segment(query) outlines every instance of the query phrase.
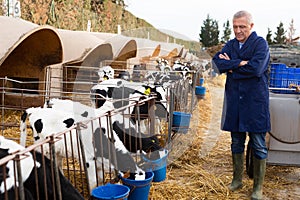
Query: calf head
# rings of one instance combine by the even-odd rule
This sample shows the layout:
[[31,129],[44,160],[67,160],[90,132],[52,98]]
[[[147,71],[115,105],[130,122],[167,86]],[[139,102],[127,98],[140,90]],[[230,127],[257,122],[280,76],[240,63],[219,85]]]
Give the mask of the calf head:
[[158,138],[155,135],[151,136],[147,135],[140,133],[142,134],[137,133],[137,132],[134,126],[128,127],[128,128],[123,124],[118,121],[114,121],[116,122],[113,122],[113,129],[129,151],[135,153],[141,150],[147,153],[156,151],[161,149]]
[[[30,128],[32,129],[34,140],[37,141],[41,139],[45,139],[45,136],[47,136],[43,134],[51,134],[50,132],[48,133],[43,130],[43,125],[44,127],[43,121],[44,119],[39,119],[35,121],[31,124]],[[61,121],[63,125],[66,129],[69,128],[74,125],[75,121],[73,118],[69,118]]]
[[101,68],[100,68],[98,72],[99,80],[100,81],[108,80],[109,79],[113,79],[114,77],[114,69],[110,66],[105,66]]
[[[94,132],[94,140],[96,156],[96,159],[101,159],[103,156],[103,158],[111,160],[112,167],[119,171],[121,173],[129,172],[135,176],[135,180],[141,179],[144,180],[145,178],[145,172],[138,167],[135,162],[133,158],[121,142],[119,138],[115,138],[113,139],[108,137],[108,134],[107,129],[103,128],[97,128]],[[115,133],[114,135],[113,133],[114,137],[118,137]]]

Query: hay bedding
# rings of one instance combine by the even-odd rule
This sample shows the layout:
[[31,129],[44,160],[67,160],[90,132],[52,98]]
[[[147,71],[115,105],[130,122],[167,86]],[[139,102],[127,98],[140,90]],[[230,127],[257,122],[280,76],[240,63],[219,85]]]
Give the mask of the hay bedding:
[[[224,78],[223,76],[210,80],[206,80],[207,93],[204,99],[199,101],[191,120],[191,131],[186,135],[182,135],[174,139],[172,150],[169,156],[169,163],[167,169],[167,177],[165,181],[157,183],[153,182],[150,190],[149,199],[154,200],[180,199],[184,200],[217,199],[221,200],[228,199],[249,199],[252,189],[252,180],[247,177],[244,172],[243,184],[243,188],[236,192],[232,192],[228,191],[227,186],[231,182],[232,172],[230,149],[230,135],[224,132],[219,135],[215,145],[205,156],[201,156],[201,152],[207,144],[204,143],[205,131],[210,128],[209,124],[211,119],[212,109],[217,107],[221,108],[222,102],[218,105],[212,105],[212,99],[215,96],[211,92],[210,88],[224,86]],[[267,165],[267,169],[264,186],[264,198],[267,200],[295,200],[300,199],[300,169],[296,167],[274,166]],[[4,121],[18,124],[21,114],[20,112],[5,112],[5,116]],[[19,138],[19,131],[18,127],[2,130],[2,134],[6,137],[11,138]],[[78,190],[82,191],[82,187],[81,183],[77,183]],[[74,172],[71,172],[70,178],[72,178]],[[217,120],[215,126],[219,127]],[[179,151],[181,156],[177,158]]]

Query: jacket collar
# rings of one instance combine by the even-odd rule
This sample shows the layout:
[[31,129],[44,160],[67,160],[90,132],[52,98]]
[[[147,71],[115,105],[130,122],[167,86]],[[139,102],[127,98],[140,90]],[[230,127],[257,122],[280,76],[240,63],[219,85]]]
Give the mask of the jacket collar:
[[[244,41],[243,47],[248,46],[248,44],[253,42],[257,37],[257,34],[254,30],[249,36],[245,42]],[[239,49],[239,42],[235,37],[235,41],[234,48]]]

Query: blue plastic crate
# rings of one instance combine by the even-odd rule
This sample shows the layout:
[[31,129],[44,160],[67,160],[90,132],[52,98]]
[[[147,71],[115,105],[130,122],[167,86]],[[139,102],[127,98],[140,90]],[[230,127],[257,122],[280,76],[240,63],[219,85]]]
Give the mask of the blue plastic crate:
[[300,68],[290,68],[285,65],[286,64],[278,63],[272,63],[271,66],[270,79],[270,83],[269,87],[272,88],[286,88],[286,90],[277,90],[275,89],[270,91],[276,93],[295,94],[300,94],[293,90],[288,90],[290,84],[300,85]]

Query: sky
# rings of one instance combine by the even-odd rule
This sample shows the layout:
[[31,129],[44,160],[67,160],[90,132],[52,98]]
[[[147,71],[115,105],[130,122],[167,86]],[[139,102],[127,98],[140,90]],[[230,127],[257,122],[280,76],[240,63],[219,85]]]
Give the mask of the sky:
[[[124,0],[125,4],[127,5],[126,10],[130,12],[137,17],[145,20],[156,28],[170,30],[183,35],[193,40],[199,41],[199,34],[204,21],[206,21],[208,14],[212,20],[217,20],[221,37],[223,34],[223,25],[228,19],[232,27],[232,17],[238,10],[247,10],[252,14],[254,25],[252,30],[256,31],[259,35],[265,38],[270,27],[273,38],[281,21],[282,22],[286,31],[286,37],[292,20],[294,21],[295,34],[294,37],[300,36],[300,16],[298,2],[295,0],[243,0],[205,0],[152,0]],[[232,38],[234,37],[232,33]]]

